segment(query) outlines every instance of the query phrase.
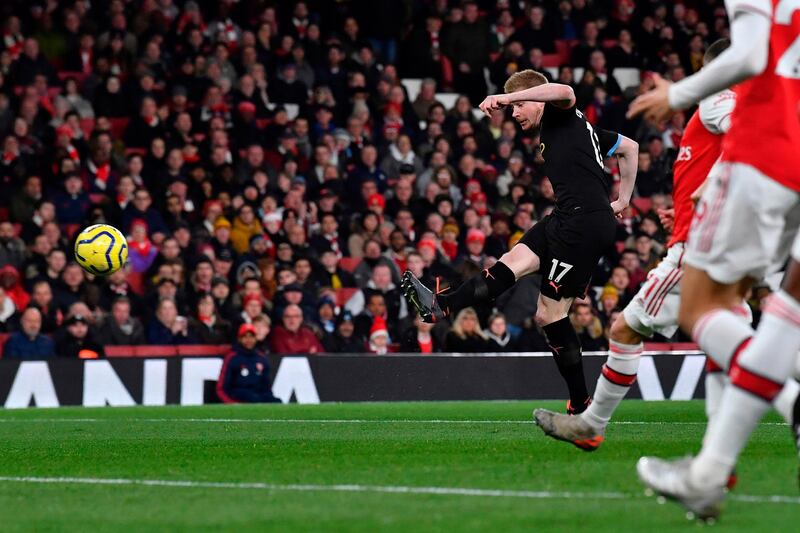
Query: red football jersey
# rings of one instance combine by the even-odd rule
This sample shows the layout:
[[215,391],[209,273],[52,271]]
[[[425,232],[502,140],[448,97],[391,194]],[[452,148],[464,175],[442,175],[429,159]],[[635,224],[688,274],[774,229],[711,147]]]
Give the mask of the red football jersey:
[[668,246],[687,240],[694,209],[691,195],[705,180],[711,168],[720,156],[723,137],[736,101],[736,94],[729,89],[704,99],[687,124],[680,144],[678,156],[673,167],[673,187],[674,223],[673,232]]
[[745,81],[737,86],[738,104],[732,115],[730,130],[723,141],[722,161],[742,163],[751,165],[770,178],[796,191],[800,191],[800,10],[797,2],[782,0],[772,0],[773,11],[769,42],[769,53],[767,66],[761,74]]

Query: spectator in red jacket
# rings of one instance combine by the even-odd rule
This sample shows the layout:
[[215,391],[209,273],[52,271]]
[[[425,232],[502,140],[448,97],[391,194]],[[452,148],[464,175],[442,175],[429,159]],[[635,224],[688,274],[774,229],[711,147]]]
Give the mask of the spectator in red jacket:
[[275,327],[271,337],[271,352],[278,354],[312,354],[324,352],[324,348],[311,329],[303,325],[303,314],[299,305],[291,304],[284,309],[282,316],[282,324]]
[[30,296],[25,290],[22,284],[19,272],[16,268],[9,264],[0,268],[0,286],[2,286],[6,294],[14,303],[17,309],[26,309],[30,300]]

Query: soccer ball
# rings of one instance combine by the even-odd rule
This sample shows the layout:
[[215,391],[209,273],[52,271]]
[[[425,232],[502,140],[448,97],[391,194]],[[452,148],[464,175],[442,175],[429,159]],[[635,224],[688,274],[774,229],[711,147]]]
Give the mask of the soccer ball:
[[102,276],[110,275],[120,269],[127,262],[128,254],[128,246],[122,233],[115,227],[105,224],[96,224],[86,228],[78,234],[74,250],[76,260],[83,269],[92,274]]

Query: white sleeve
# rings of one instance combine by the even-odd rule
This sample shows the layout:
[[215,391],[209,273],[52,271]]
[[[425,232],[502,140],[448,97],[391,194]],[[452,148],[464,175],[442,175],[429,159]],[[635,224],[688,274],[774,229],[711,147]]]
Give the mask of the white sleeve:
[[768,58],[772,5],[769,0],[726,0],[726,6],[731,22],[731,46],[701,70],[693,75],[669,87],[669,105],[674,109],[685,109],[710,95],[730,87],[743,80],[758,74],[764,70]]
[[719,135],[726,133],[730,126],[730,118],[736,103],[736,95],[733,91],[725,90],[704,99],[700,102],[698,111],[700,120],[707,130],[714,134]]

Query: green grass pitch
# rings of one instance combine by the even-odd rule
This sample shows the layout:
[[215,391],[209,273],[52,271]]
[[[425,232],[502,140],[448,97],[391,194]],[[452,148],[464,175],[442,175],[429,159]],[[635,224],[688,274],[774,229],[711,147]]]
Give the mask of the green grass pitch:
[[[512,531],[692,531],[709,526],[688,522],[676,504],[661,505],[644,496],[633,466],[640,455],[675,456],[697,451],[704,426],[702,402],[624,402],[600,450],[591,454],[545,437],[529,420],[532,407],[563,408],[554,402],[486,402],[293,405],[32,410],[0,412],[0,528],[4,531],[84,530],[167,531]],[[798,531],[800,522],[796,455],[789,431],[773,414],[756,432],[739,465],[740,482],[716,528],[720,531]]]

